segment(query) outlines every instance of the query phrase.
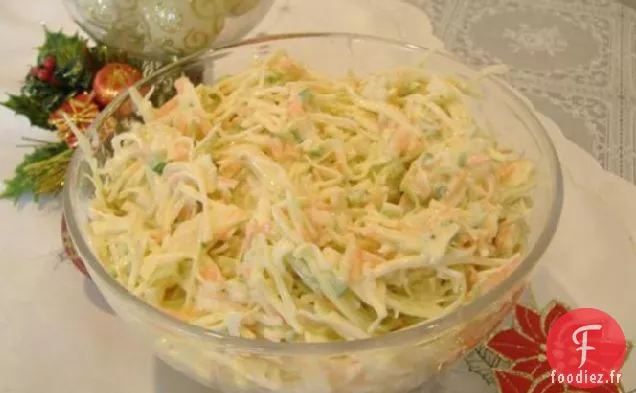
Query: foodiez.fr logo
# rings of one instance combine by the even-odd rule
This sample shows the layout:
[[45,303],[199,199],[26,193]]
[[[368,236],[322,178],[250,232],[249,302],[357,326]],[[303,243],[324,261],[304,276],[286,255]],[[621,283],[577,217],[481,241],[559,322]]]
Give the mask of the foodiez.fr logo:
[[619,372],[624,362],[627,350],[626,340],[621,327],[611,316],[599,310],[590,308],[580,308],[567,313],[555,321],[548,333],[546,348],[548,362],[552,369],[551,376],[553,384],[567,384],[574,387],[583,388],[591,388],[600,386],[607,383],[614,384],[620,383],[622,376]]

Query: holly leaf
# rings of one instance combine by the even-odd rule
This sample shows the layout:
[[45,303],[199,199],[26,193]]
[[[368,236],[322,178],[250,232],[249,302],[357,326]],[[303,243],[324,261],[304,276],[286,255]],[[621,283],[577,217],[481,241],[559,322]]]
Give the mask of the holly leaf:
[[2,105],[19,115],[26,117],[30,120],[31,125],[47,129],[54,129],[54,127],[48,123],[48,110],[42,106],[42,101],[36,99],[36,98],[24,95],[9,95],[9,99],[1,104]]
[[38,49],[38,64],[42,64],[45,58],[49,56],[55,56],[57,66],[64,67],[74,62],[79,58],[85,58],[88,52],[86,41],[80,37],[77,33],[73,35],[65,35],[62,31],[56,32],[52,32],[45,27],[45,42]]
[[17,167],[14,175],[11,179],[5,180],[5,190],[0,194],[0,198],[11,199],[17,202],[20,197],[26,194],[32,194],[36,202],[42,195],[55,193],[61,189],[63,178],[72,154],[72,150],[63,142],[46,142],[36,148],[33,152],[26,154],[23,160]]
[[83,58],[78,58],[69,62],[63,66],[58,66],[54,73],[56,80],[68,90],[79,91],[90,91],[92,88],[92,83],[95,72],[91,67],[87,59]]
[[42,64],[47,57],[52,56],[56,59],[56,67],[54,73],[58,88],[67,92],[71,91],[75,92],[86,91],[90,90],[93,77],[96,71],[96,67],[91,59],[91,53],[87,46],[86,41],[80,37],[77,33],[73,35],[66,35],[61,31],[57,32],[53,32],[45,28],[45,41],[43,45],[38,48],[38,64]]
[[22,88],[22,95],[38,102],[44,112],[40,115],[48,117],[69,97],[74,96],[74,91],[62,88],[63,87],[55,87],[33,78],[28,78]]

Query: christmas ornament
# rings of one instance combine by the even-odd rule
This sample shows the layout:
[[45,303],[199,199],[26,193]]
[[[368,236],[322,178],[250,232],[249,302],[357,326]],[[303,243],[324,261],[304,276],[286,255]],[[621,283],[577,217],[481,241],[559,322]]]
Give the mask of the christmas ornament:
[[190,1],[174,0],[149,0],[143,10],[146,22],[150,28],[150,34],[152,38],[151,46],[156,46],[153,50],[164,51],[172,55],[180,56],[210,47],[214,42],[221,32],[226,21],[226,12],[224,0],[194,0]]
[[44,44],[38,49],[37,65],[31,68],[19,94],[10,94],[8,100],[2,104],[17,114],[27,117],[33,125],[47,129],[55,129],[48,122],[49,115],[54,111],[70,96],[77,94],[77,92],[90,90],[94,71],[91,66],[88,55],[83,54],[86,47],[85,42],[77,36],[67,36],[61,33],[45,31],[46,38]]
[[65,0],[66,7],[75,21],[83,30],[93,38],[110,46],[135,53],[145,53],[150,40],[149,33],[149,28],[145,22],[142,7],[145,0]]
[[118,48],[145,58],[157,58],[162,59],[190,54],[198,50],[230,43],[237,40],[259,22],[271,6],[272,0],[65,0],[66,6],[74,20],[95,40],[114,48]]
[[[76,4],[82,14],[82,16],[92,24],[104,29],[116,22],[125,15],[115,0],[77,0]],[[133,2],[134,6],[129,11],[134,13],[137,7],[137,1]]]
[[109,63],[96,73],[93,83],[93,90],[96,96],[97,102],[103,106],[107,105],[118,95],[143,78],[143,75],[141,71],[127,64],[117,63]]
[[99,114],[99,107],[94,103],[94,94],[83,93],[69,99],[60,106],[50,117],[49,122],[55,126],[61,139],[65,141],[70,148],[76,147],[78,142],[76,136],[72,131],[68,122],[72,122],[80,131],[85,132]]
[[[140,69],[151,71],[156,70],[155,62],[141,62],[130,58],[124,53],[101,45],[88,47],[85,41],[76,35],[71,36],[58,32],[52,32],[45,29],[45,42],[38,50],[37,60],[34,66],[30,67],[19,94],[10,94],[8,100],[1,104],[18,115],[28,118],[32,125],[45,129],[57,130],[60,138],[58,142],[43,141],[24,138],[34,150],[24,156],[23,162],[18,165],[12,178],[5,180],[5,187],[0,197],[16,200],[24,195],[31,194],[37,200],[40,196],[57,193],[63,185],[65,172],[77,142],[75,137],[62,117],[62,113],[66,114],[79,130],[86,130],[99,113],[99,107],[93,100],[92,90],[94,78],[99,70],[113,68],[121,68],[132,81],[141,77]],[[114,131],[118,121],[112,117],[104,121],[99,131],[103,140]],[[100,90],[102,99],[114,93]],[[159,97],[166,95],[161,88],[156,88]],[[130,5],[137,0],[129,0],[117,3]],[[108,5],[108,0],[91,0]],[[106,66],[111,63],[118,63],[118,67]],[[108,86],[108,83],[97,83],[98,86]]]

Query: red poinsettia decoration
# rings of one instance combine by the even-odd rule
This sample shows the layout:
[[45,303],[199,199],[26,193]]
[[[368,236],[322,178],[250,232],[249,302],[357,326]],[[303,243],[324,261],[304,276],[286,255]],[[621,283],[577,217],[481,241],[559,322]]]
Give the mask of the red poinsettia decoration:
[[503,330],[494,335],[487,343],[487,347],[513,364],[509,370],[497,369],[493,371],[500,389],[501,393],[567,393],[580,392],[603,393],[618,393],[622,391],[617,384],[607,384],[588,389],[572,387],[567,384],[553,383],[551,376],[551,368],[547,361],[546,350],[546,344],[548,333],[553,323],[568,311],[566,307],[559,303],[554,303],[540,314],[533,309],[520,305],[516,305],[514,314],[516,322],[516,327]]

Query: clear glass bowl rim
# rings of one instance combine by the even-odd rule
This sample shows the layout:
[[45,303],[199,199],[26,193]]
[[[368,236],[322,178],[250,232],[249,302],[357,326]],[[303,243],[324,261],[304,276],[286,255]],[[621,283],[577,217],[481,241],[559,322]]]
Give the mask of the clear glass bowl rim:
[[[358,340],[323,343],[282,343],[225,336],[200,327],[185,323],[165,313],[136,297],[110,276],[93,252],[76,216],[75,212],[78,208],[76,188],[78,179],[76,174],[80,169],[85,157],[80,149],[76,149],[69,166],[63,193],[63,211],[71,237],[81,257],[89,266],[91,271],[119,297],[134,305],[138,310],[165,327],[189,338],[198,339],[223,348],[269,355],[330,355],[391,348],[432,341],[449,331],[465,324],[481,311],[507,294],[530,273],[549,245],[556,231],[563,202],[563,189],[561,168],[555,148],[545,128],[532,109],[511,87],[496,76],[486,76],[487,80],[498,86],[519,108],[523,108],[542,142],[542,159],[548,161],[550,179],[548,181],[554,193],[544,227],[532,229],[541,231],[536,242],[516,269],[506,278],[480,297],[454,310],[443,317],[400,331],[392,332],[381,336]],[[239,48],[286,40],[313,39],[327,39],[364,40],[427,53],[431,49],[396,40],[361,34],[326,32],[311,33],[296,33],[261,36],[211,50],[204,50],[184,58],[161,69],[137,83],[135,87],[143,86],[181,67],[199,63],[213,56]],[[97,117],[87,134],[94,135],[96,129],[124,103],[128,96],[128,91],[117,98]],[[435,54],[475,72],[472,68],[442,52],[436,50]]]

